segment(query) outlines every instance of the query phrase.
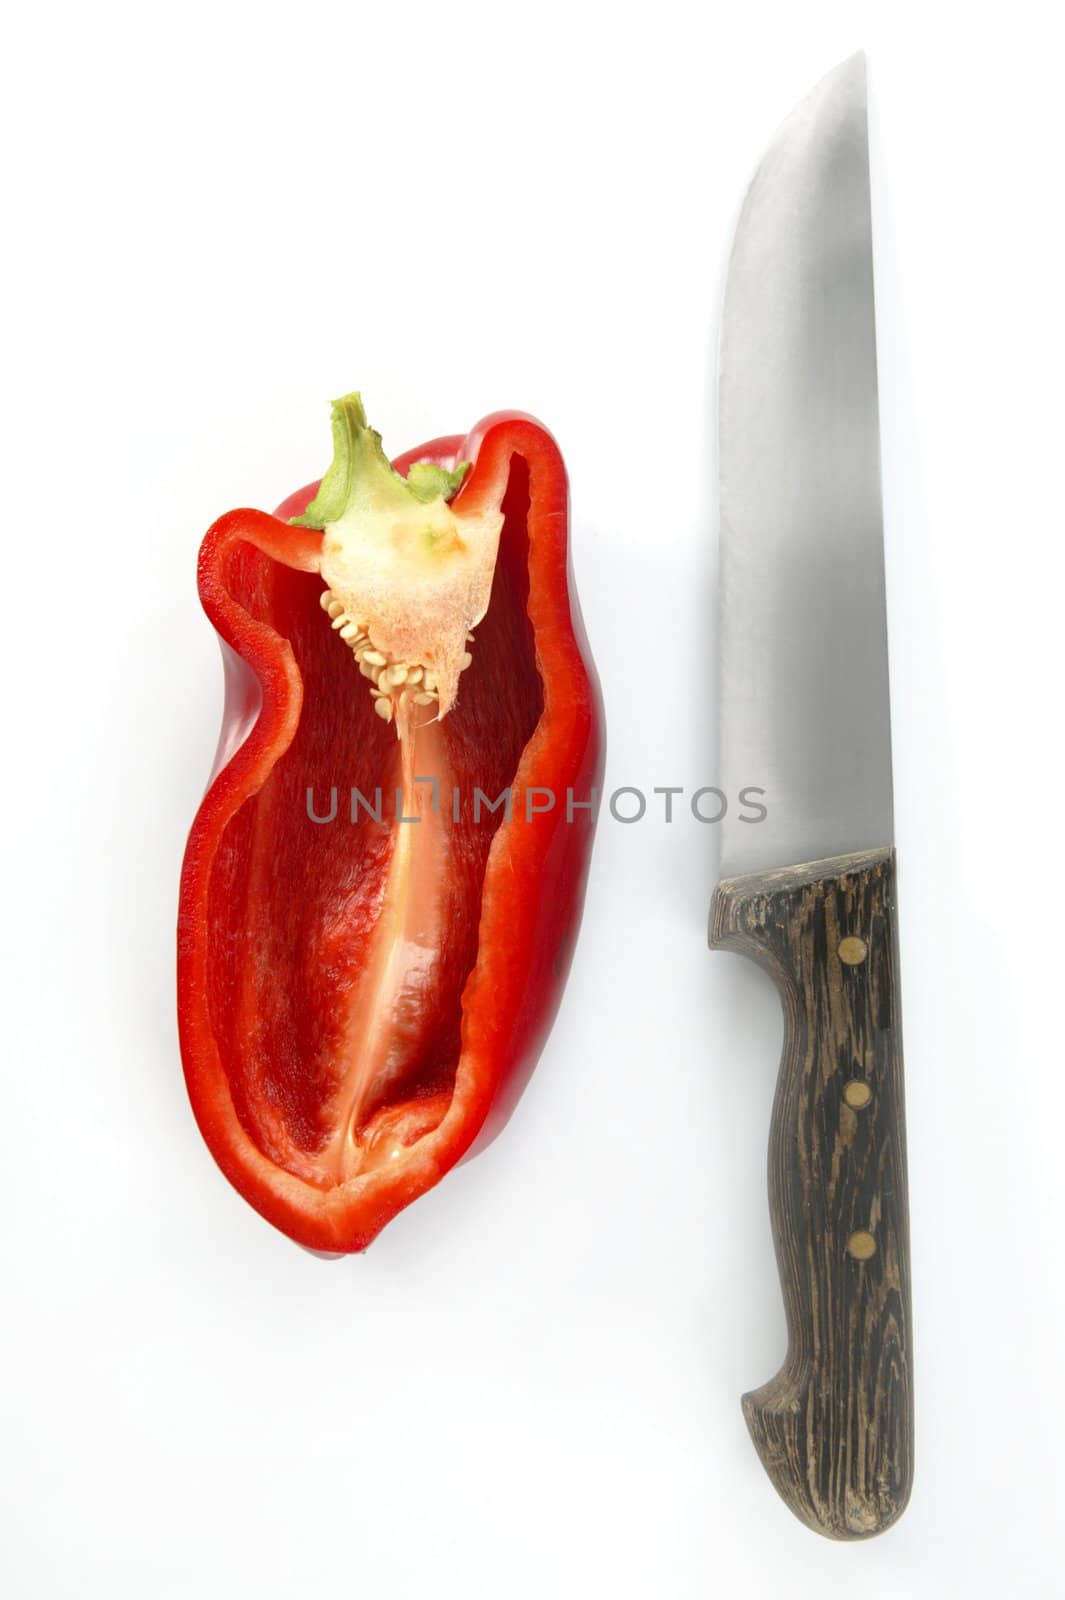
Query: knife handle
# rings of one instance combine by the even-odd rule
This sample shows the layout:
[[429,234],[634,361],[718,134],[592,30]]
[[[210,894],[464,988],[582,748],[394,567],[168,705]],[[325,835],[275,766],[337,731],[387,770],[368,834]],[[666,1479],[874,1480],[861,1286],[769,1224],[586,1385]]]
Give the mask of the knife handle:
[[884,1531],[903,1513],[911,1487],[913,1422],[909,1261],[894,850],[889,849],[720,881],[711,912],[711,946],[744,953],[772,973],[782,996],[786,1032],[769,1137],[769,1188],[772,1228],[787,1317],[788,1351],[780,1373],[742,1400],[749,1431],[768,1475],[791,1510],[812,1529],[835,1539],[860,1539]]

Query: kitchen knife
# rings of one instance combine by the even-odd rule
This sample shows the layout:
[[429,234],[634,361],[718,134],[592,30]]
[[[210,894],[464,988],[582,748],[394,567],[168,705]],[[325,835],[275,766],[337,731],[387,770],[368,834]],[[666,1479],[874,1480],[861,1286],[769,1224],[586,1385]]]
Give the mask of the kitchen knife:
[[721,769],[724,792],[763,787],[764,821],[728,814],[723,822],[721,875],[711,911],[710,946],[742,952],[770,971],[783,997],[785,1038],[770,1132],[769,1180],[771,1220],[787,1317],[788,1349],[781,1372],[742,1400],[748,1426],[767,1473],[790,1508],[811,1528],[836,1539],[863,1538],[886,1529],[904,1510],[912,1478],[911,1328],[890,736],[865,68],[859,55],[830,73],[785,123],[754,178],[741,214],[728,271],[720,356],[721,656]]

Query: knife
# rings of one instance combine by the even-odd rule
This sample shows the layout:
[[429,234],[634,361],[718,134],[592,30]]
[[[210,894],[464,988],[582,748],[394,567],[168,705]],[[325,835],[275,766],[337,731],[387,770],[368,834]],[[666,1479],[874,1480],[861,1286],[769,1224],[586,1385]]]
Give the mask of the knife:
[[783,999],[785,1037],[770,1131],[769,1188],[772,1229],[787,1318],[788,1351],[780,1373],[742,1399],[748,1428],[768,1475],[791,1510],[811,1528],[836,1540],[868,1537],[890,1526],[906,1506],[912,1478],[912,1356],[896,896],[865,65],[859,54],[828,74],[785,123],[757,171],[740,216],[728,271],[720,354],[721,766],[724,793],[763,787],[764,820],[723,819],[721,876],[711,910],[710,947],[742,952],[770,971]]

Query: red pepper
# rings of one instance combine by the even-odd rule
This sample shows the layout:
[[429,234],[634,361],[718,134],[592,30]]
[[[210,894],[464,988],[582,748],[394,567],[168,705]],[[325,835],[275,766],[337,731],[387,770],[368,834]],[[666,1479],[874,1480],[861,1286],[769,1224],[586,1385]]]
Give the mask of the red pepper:
[[[453,512],[461,529],[503,512],[490,603],[464,658],[456,704],[438,721],[427,720],[445,700],[446,663],[440,667],[436,701],[424,692],[435,676],[407,664],[409,683],[392,686],[403,667],[376,666],[375,643],[349,625],[341,642],[318,568],[338,514],[350,498],[352,458],[340,459],[344,421],[357,448],[380,449],[352,396],[334,410],[339,457],[323,481],[295,494],[273,516],[245,509],[221,517],[205,536],[199,559],[200,599],[222,642],[227,703],[214,775],[192,826],[184,862],[179,913],[179,1023],[187,1087],[200,1130],[225,1176],[262,1215],[296,1242],[327,1253],[361,1251],[395,1215],[501,1129],[525,1086],[558,1006],[580,920],[602,763],[601,706],[567,566],[567,474],[553,438],[529,416],[497,412],[465,438],[438,439],[393,464],[440,520]],[[390,721],[413,726],[413,773]],[[289,524],[311,501],[327,531]]]

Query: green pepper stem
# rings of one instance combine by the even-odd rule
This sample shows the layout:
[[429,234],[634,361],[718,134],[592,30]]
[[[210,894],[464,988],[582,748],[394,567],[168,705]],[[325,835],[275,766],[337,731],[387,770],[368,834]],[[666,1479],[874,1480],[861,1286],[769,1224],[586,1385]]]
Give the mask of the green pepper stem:
[[470,469],[470,463],[463,463],[451,471],[429,463],[414,463],[405,479],[392,468],[383,448],[380,434],[369,427],[359,392],[353,392],[332,403],[333,459],[323,477],[316,496],[302,515],[291,519],[292,525],[316,529],[337,523],[351,511],[409,511],[413,505],[427,505],[452,499]]

